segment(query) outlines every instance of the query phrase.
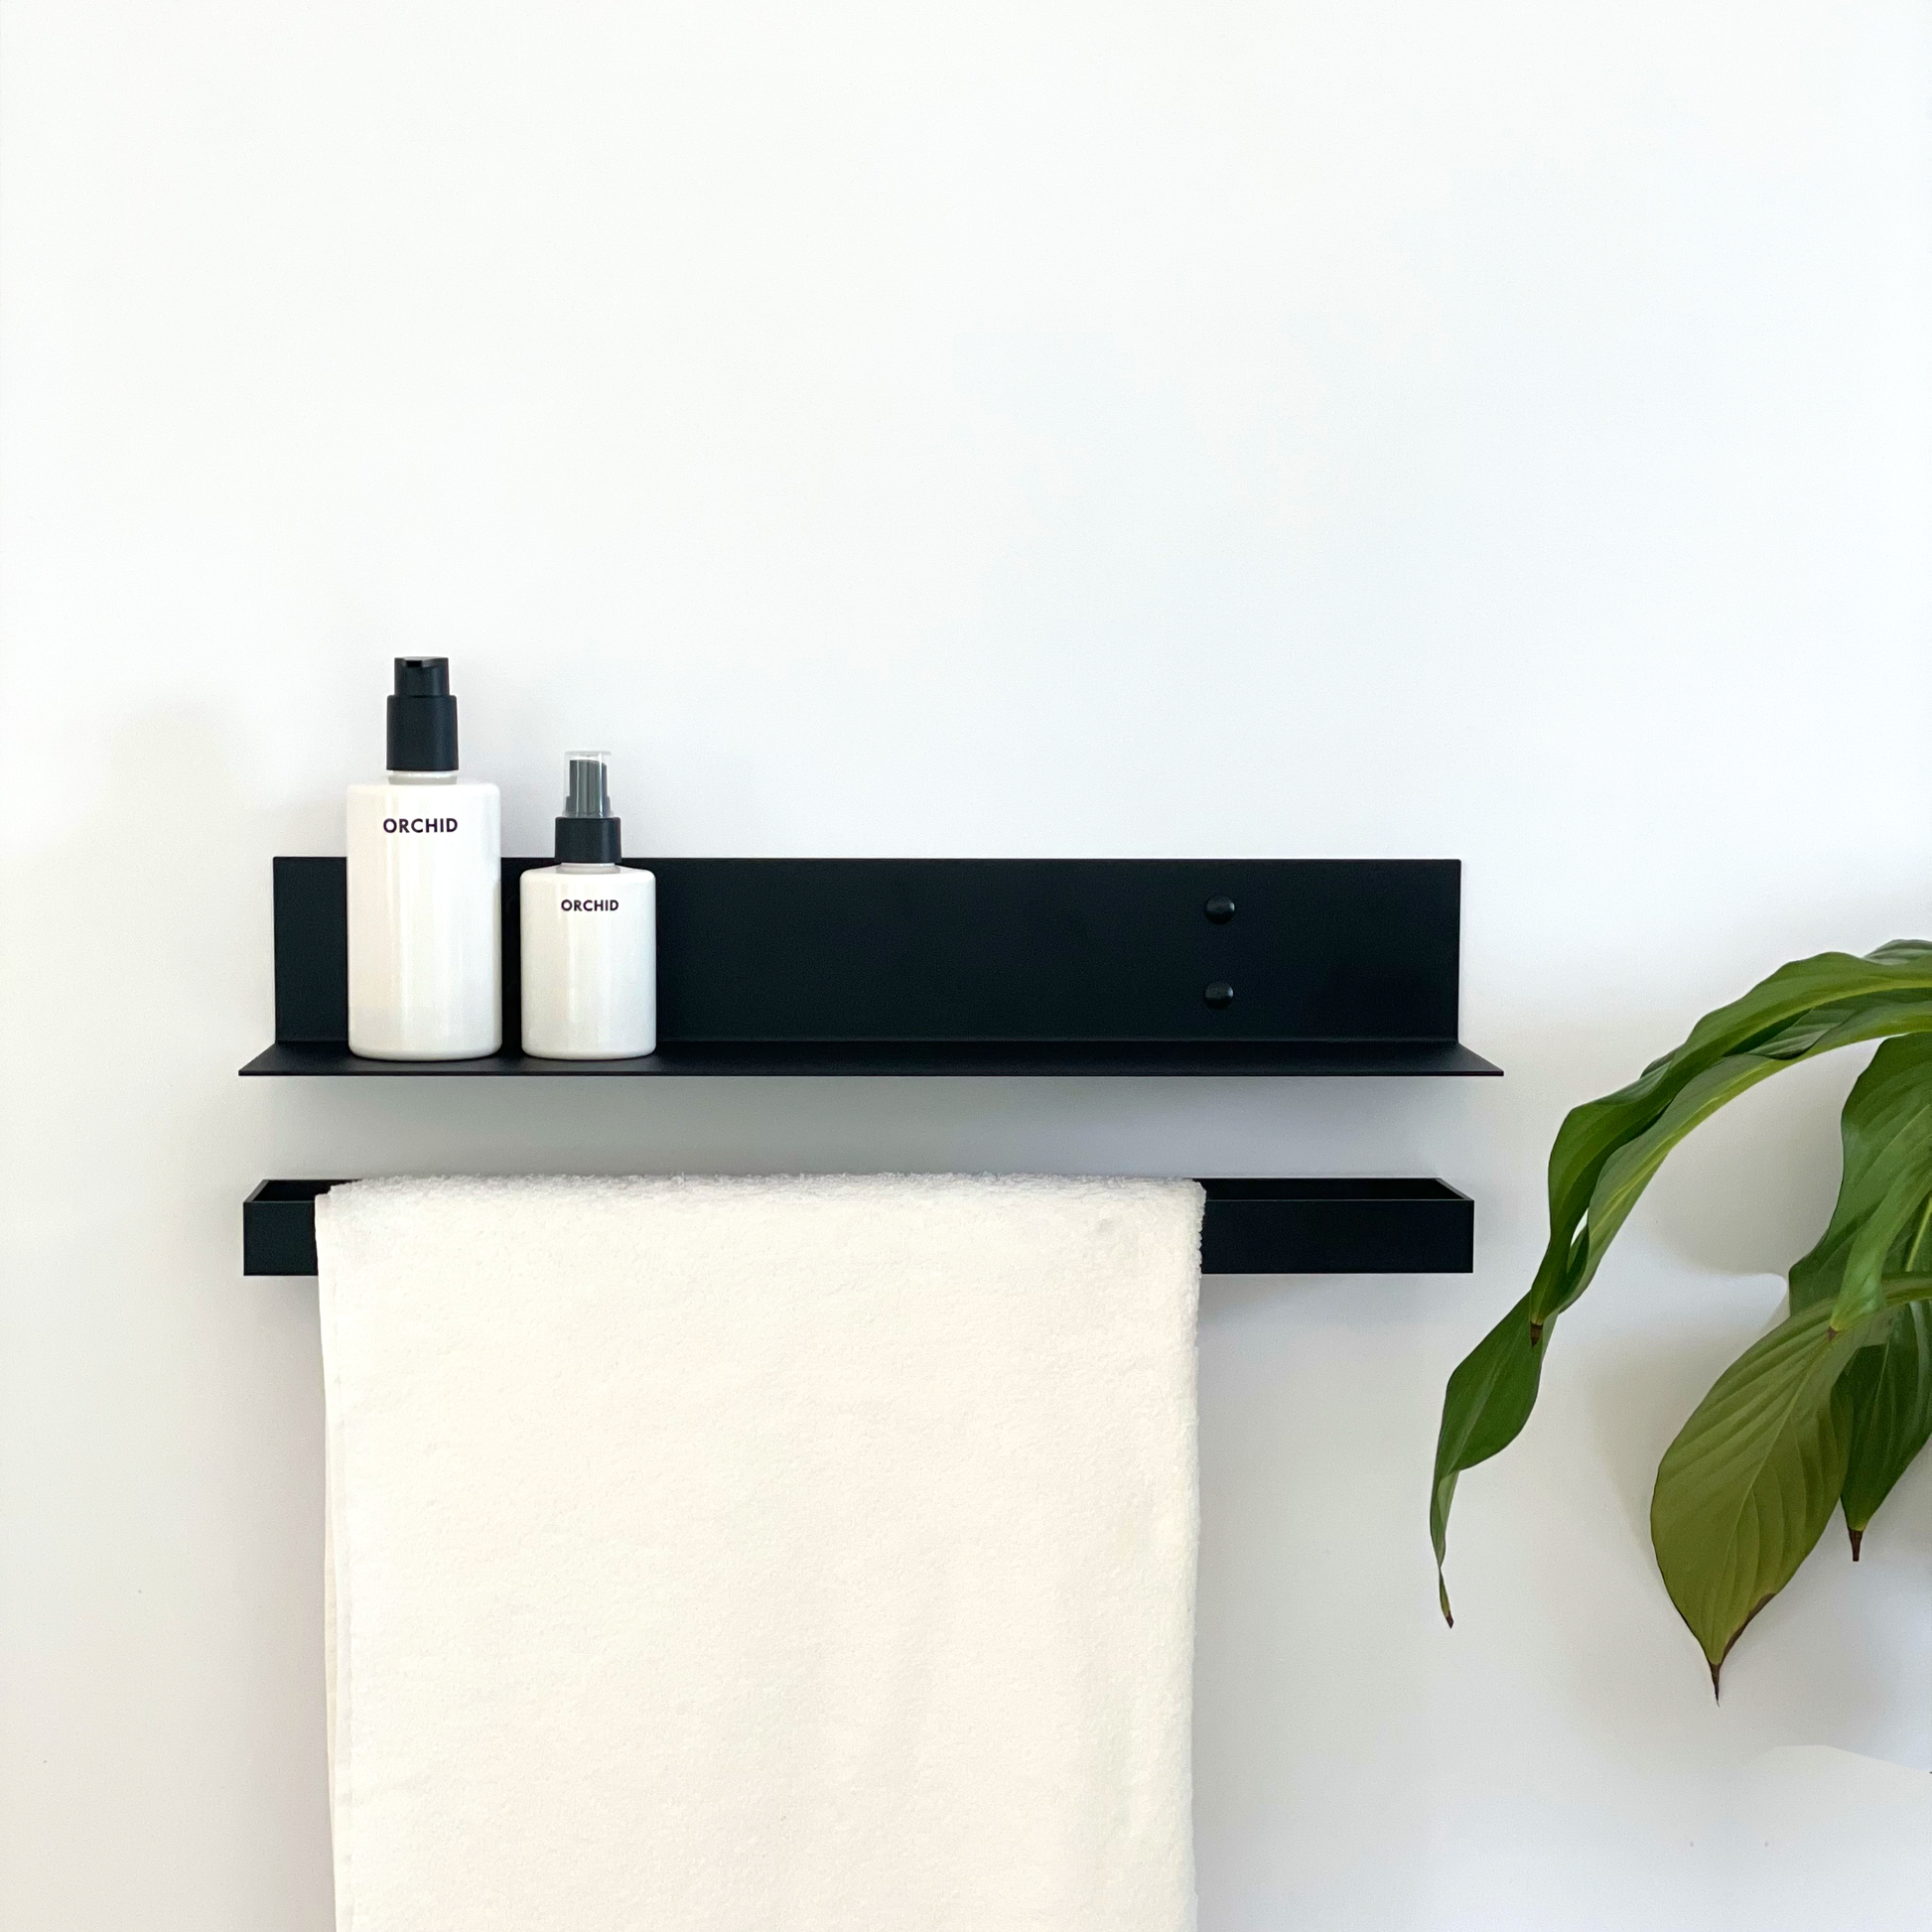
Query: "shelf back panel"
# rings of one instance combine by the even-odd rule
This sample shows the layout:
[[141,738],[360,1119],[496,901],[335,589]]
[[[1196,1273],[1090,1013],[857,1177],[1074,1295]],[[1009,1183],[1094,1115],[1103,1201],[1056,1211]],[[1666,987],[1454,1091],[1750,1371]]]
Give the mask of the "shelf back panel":
[[[640,859],[657,876],[659,1038],[662,1042],[1455,1041],[1457,1037],[1460,864],[1449,860],[937,860]],[[277,858],[274,895],[277,1042],[340,1042],[346,1037],[346,893],[343,858]],[[505,1049],[519,1046],[517,909],[520,873],[549,860],[503,860]]]

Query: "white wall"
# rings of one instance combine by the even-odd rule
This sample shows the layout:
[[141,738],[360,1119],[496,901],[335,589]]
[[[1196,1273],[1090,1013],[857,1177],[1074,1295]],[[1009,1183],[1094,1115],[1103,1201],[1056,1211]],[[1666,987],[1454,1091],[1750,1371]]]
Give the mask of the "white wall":
[[[1453,1533],[1454,1633],[1437,1619],[1423,1508],[1443,1377],[1520,1288],[1541,1239],[1540,1161],[1558,1120],[1786,955],[1926,931],[1932,912],[1932,21],[1917,0],[1455,0],[663,6],[580,0],[11,0],[0,12],[0,562],[4,600],[4,1330],[0,1332],[0,1920],[25,1932],[314,1932],[330,1922],[319,1665],[319,1399],[313,1292],[238,1276],[238,1200],[258,1176],[390,1171],[971,1168],[1201,1173],[1441,1173],[1480,1200],[1473,1279],[1222,1282],[1204,1303],[1197,1837],[1204,1931],[1770,1926],[1926,1898],[1932,1752],[1932,1470],[1907,1479],[1853,1572],[1835,1535],[1734,1655],[1721,1709],[1653,1572],[1642,1525],[1655,1458],[1710,1376],[1759,1328],[1830,1201],[1845,1059],[1761,1087],[1669,1170],[1562,1341],[1529,1439],[1464,1484]],[[1464,1036],[1510,1069],[1506,1083],[246,1083],[232,1073],[269,1036],[268,856],[341,849],[341,787],[377,765],[389,656],[452,655],[469,767],[503,782],[510,850],[541,850],[567,745],[608,743],[633,850],[764,854],[1457,855],[1466,862]]]

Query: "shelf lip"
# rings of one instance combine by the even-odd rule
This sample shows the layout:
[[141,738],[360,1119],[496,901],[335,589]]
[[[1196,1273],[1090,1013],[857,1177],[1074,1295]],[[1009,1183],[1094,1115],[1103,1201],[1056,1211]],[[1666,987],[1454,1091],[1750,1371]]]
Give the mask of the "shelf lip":
[[1309,1202],[1329,1205],[1431,1202],[1472,1204],[1471,1197],[1436,1176],[1317,1176],[1238,1177],[1201,1177],[1198,1181],[1210,1203]]
[[[1468,1274],[1473,1268],[1474,1204],[1469,1197],[1436,1177],[1317,1176],[1313,1177],[1220,1177],[1201,1180],[1206,1196],[1201,1239],[1202,1275]],[[243,1270],[247,1276],[312,1277],[317,1271],[314,1201],[341,1181],[309,1179],[263,1180],[243,1203]]]
[[571,1061],[544,1059],[513,1050],[468,1060],[400,1061],[357,1057],[341,1041],[278,1041],[238,1070],[243,1077],[1500,1077],[1503,1069],[1456,1040],[1364,1039],[1270,1041],[668,1041],[652,1056],[627,1060]]

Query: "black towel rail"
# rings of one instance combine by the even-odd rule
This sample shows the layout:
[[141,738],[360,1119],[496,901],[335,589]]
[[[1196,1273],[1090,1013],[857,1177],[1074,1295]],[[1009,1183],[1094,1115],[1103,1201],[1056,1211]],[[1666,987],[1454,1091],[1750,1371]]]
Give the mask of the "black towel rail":
[[[1206,1178],[1201,1267],[1206,1275],[1469,1273],[1473,1266],[1473,1200],[1439,1179],[1354,1177],[1271,1178]],[[309,1179],[264,1179],[243,1204],[243,1274],[310,1277],[317,1272],[314,1202],[337,1181]]]

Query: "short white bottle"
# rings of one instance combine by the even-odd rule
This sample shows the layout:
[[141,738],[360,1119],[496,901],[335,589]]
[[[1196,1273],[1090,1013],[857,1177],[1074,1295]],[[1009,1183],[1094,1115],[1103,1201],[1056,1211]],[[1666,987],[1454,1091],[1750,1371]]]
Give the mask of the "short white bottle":
[[607,757],[601,753],[572,753],[565,814],[556,818],[556,866],[523,872],[520,885],[521,1007],[522,1048],[528,1055],[564,1059],[614,1059],[648,1055],[656,1051],[655,879],[648,871],[621,865],[621,820],[611,814]]
[[347,797],[348,1044],[353,1054],[381,1059],[436,1060],[485,1056],[501,1046],[501,897],[499,792],[496,786],[458,778],[457,718],[446,658],[398,658],[388,707],[386,782],[349,786]]

